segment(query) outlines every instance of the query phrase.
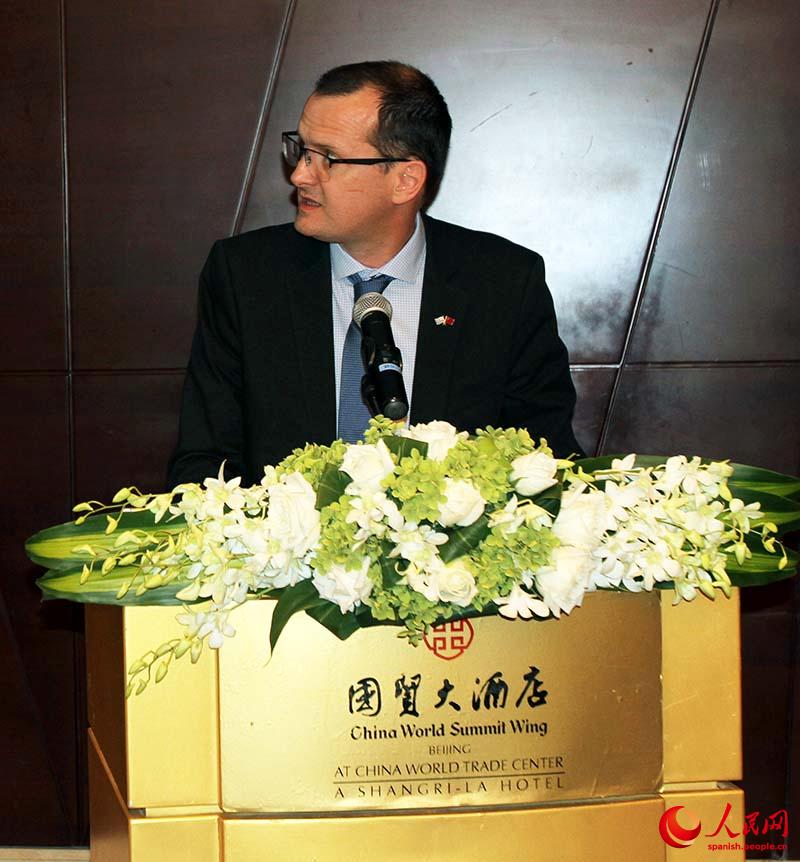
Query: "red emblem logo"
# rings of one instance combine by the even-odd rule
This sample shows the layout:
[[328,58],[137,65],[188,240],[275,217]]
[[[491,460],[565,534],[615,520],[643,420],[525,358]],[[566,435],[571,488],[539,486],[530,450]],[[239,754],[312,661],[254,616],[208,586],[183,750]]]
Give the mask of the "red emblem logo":
[[468,619],[443,623],[434,627],[424,639],[425,645],[438,657],[445,660],[454,660],[464,653],[471,644],[474,638],[474,628]]
[[678,812],[684,810],[684,806],[678,805],[667,809],[662,816],[659,823],[659,830],[662,838],[666,844],[672,847],[682,849],[690,846],[701,832],[701,825],[696,815],[687,808],[685,813],[695,821],[694,825],[688,828],[680,824],[677,819]]

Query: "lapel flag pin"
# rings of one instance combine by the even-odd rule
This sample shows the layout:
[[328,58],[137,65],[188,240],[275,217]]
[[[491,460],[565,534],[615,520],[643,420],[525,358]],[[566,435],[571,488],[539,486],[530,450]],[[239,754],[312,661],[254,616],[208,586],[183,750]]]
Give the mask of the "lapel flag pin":
[[443,325],[448,326],[453,326],[455,322],[455,318],[448,315],[442,315],[435,318],[435,324],[441,326]]

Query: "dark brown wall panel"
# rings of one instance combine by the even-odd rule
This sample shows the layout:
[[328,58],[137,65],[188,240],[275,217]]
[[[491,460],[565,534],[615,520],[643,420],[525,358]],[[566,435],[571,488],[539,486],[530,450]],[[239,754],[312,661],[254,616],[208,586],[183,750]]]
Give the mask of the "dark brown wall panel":
[[799,472],[800,438],[800,366],[729,366],[693,367],[674,366],[670,367],[634,367],[623,370],[618,399],[609,420],[610,428],[605,450],[609,452],[680,453],[723,458],[795,474]]
[[167,461],[176,442],[178,410],[183,374],[98,374],[75,375],[75,456],[77,497],[82,500],[89,499],[109,500],[121,486],[134,484],[143,491],[164,491]]
[[212,241],[230,231],[284,12],[284,0],[237,0],[233,2],[123,3],[101,4],[90,0],[67,3],[71,213],[71,253],[75,316],[75,362],[79,368],[149,368],[182,367],[186,361],[192,327],[197,275]]
[[598,367],[584,367],[571,371],[577,394],[577,401],[573,424],[576,437],[588,456],[594,455],[596,450],[606,412],[615,374],[615,369]]
[[65,330],[61,114],[60,81],[61,77],[59,3],[12,0],[2,6],[3,34],[0,44],[0,164],[3,170],[0,191],[0,318],[4,325],[4,337],[0,339],[0,370],[61,369],[65,367]]
[[75,648],[76,608],[65,603],[43,604],[33,581],[39,572],[25,557],[23,541],[40,528],[69,519],[69,460],[68,456],[66,383],[63,375],[0,375],[0,402],[3,406],[3,421],[0,425],[0,473],[3,477],[3,493],[0,497],[0,561],[0,689],[3,693],[4,707],[0,712],[0,742],[3,779],[0,783],[0,843],[69,843],[75,840],[77,819],[76,772],[78,733],[76,726],[76,696],[82,686],[75,673]]
[[506,0],[502,4],[455,0],[420,5],[383,2],[361,4],[344,1],[301,0],[295,13],[247,218],[247,227],[292,219],[290,192],[279,158],[280,130],[294,128],[317,74],[336,64],[369,58],[391,57],[409,61],[430,73],[447,99],[455,124],[447,174],[431,214],[454,222],[499,233],[540,252],[545,259],[564,337],[576,363],[617,361],[639,273],[709,5],[708,0],[647,4],[626,0],[537,0]]
[[0,792],[3,816],[0,820],[0,845],[70,844],[74,839],[70,821],[60,803],[58,785],[53,775],[47,749],[42,740],[40,710],[36,707],[26,680],[26,669],[19,657],[15,638],[8,621],[7,611],[0,593],[0,661],[4,708],[0,717],[0,733],[3,741],[0,748],[4,770],[4,778]]
[[[742,615],[742,714],[744,779],[741,783],[746,793],[746,811],[760,811],[765,816],[786,807],[785,798],[788,763],[787,759],[789,718],[792,707],[792,681],[793,671],[792,642],[793,616],[790,607]],[[770,858],[769,853],[757,855]]]
[[793,0],[752,0],[721,4],[707,56],[637,328],[631,358],[638,361],[800,360],[798,277],[800,270],[800,181],[796,170],[797,141],[800,136],[800,79],[796,50],[800,35],[800,6]]

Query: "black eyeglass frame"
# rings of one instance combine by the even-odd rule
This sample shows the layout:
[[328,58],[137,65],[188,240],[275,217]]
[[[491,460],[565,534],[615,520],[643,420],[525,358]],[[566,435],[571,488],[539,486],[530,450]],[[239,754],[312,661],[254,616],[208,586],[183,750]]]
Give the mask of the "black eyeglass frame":
[[332,157],[322,152],[304,145],[298,135],[298,130],[282,132],[281,136],[283,155],[289,165],[293,166],[288,156],[287,142],[300,148],[300,154],[295,165],[299,162],[305,153],[315,153],[328,161],[328,169],[336,164],[375,165],[375,164],[409,162],[414,160],[410,158],[389,157],[371,158],[342,158]]

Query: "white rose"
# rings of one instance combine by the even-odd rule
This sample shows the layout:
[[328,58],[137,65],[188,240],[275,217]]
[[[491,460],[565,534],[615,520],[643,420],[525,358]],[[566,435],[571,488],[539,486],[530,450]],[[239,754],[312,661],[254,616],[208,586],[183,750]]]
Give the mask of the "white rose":
[[459,558],[437,569],[434,574],[440,600],[444,602],[450,603],[463,607],[469,606],[478,591],[475,583],[475,579],[465,560]]
[[533,452],[516,458],[511,464],[512,470],[510,479],[515,485],[517,492],[525,496],[533,496],[552,486],[556,481],[557,460],[543,452]]
[[340,469],[348,475],[353,480],[346,490],[348,494],[358,494],[360,490],[379,491],[384,478],[392,473],[395,466],[390,453],[384,442],[380,439],[376,445],[352,445],[347,447]]
[[344,565],[334,564],[330,570],[323,573],[315,572],[313,579],[313,583],[321,597],[339,606],[342,613],[347,613],[357,607],[370,595],[373,585],[367,574],[370,563],[369,558],[364,558],[361,567],[357,569],[345,569]]
[[421,593],[431,602],[440,601],[455,604],[461,607],[469,606],[477,592],[474,576],[465,561],[460,558],[447,564],[438,561],[421,572],[413,563],[406,572],[406,579],[411,588]]
[[446,499],[444,503],[439,505],[439,515],[438,520],[444,527],[459,526],[467,526],[473,523],[483,514],[486,502],[476,487],[469,481],[445,479],[444,491]]
[[313,488],[301,474],[295,472],[283,478],[281,482],[272,486],[269,490],[269,506],[266,519],[270,538],[278,543],[282,550],[289,552],[293,557],[301,557],[317,543],[320,533],[320,515],[316,508],[316,494]]
[[450,449],[460,440],[468,437],[467,432],[458,432],[454,426],[444,421],[434,421],[427,423],[420,423],[398,431],[396,435],[410,438],[428,444],[427,457],[435,461],[443,461]]
[[591,491],[587,493],[568,491],[562,496],[561,507],[552,528],[553,532],[563,545],[569,545],[589,549],[596,547],[600,542],[607,528],[609,519],[607,498],[603,492]]
[[590,551],[567,545],[563,545],[554,549],[550,566],[538,571],[535,576],[536,586],[544,601],[557,618],[562,611],[568,613],[576,606],[580,606],[591,581],[591,577],[596,565]]

